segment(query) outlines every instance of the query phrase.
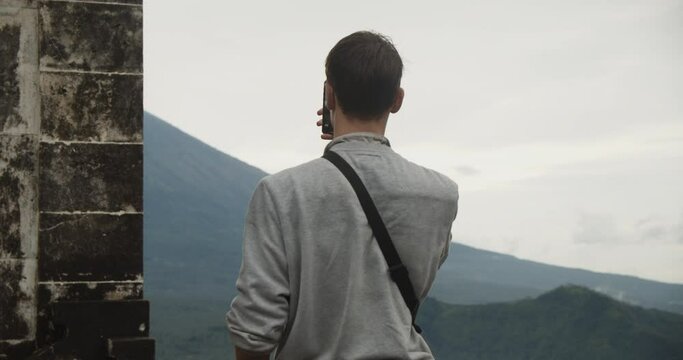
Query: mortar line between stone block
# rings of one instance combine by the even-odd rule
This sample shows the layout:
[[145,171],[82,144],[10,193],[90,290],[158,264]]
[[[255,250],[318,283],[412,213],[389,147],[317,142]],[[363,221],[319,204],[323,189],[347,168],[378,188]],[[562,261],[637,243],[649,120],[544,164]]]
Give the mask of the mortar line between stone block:
[[140,215],[144,214],[143,212],[127,211],[110,212],[102,211],[40,211],[39,214],[45,214],[68,215],[84,215],[95,214],[114,215],[118,216],[126,214],[140,214]]
[[106,72],[102,71],[80,70],[62,69],[44,68],[40,67],[40,72],[51,73],[62,73],[83,74],[106,75],[110,75],[133,76],[137,76],[142,77],[144,73],[140,72],[139,73],[129,72]]
[[16,345],[25,342],[35,340],[28,337],[26,338],[21,338],[17,339],[17,338],[8,339],[4,339],[0,340],[0,343],[3,343],[11,345]]
[[21,132],[12,133],[10,132],[0,132],[0,136],[7,137],[34,137],[39,136],[41,135],[37,133]]
[[67,145],[72,144],[101,144],[124,145],[143,145],[143,142],[127,142],[105,141],[89,141],[67,140],[48,140],[44,139],[39,141],[42,143],[48,143],[53,144],[58,143],[62,143]]
[[121,3],[117,2],[105,2],[101,1],[83,0],[50,0],[53,2],[57,2],[76,3],[95,4],[114,5],[126,6],[137,7],[142,7],[142,5],[140,4]]
[[58,285],[84,284],[138,284],[143,285],[144,281],[140,280],[103,280],[101,281],[39,281],[37,285],[51,285],[49,284]]
[[37,261],[37,257],[27,257],[23,258],[9,257],[0,257],[0,261],[23,261],[21,262],[30,261]]

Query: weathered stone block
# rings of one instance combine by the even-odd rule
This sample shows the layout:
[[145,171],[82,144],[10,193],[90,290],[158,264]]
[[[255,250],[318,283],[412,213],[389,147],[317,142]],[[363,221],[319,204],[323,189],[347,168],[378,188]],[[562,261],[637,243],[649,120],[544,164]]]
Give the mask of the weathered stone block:
[[13,7],[18,7],[35,8],[37,4],[37,0],[2,0],[2,3],[0,3],[0,6]]
[[91,74],[45,73],[41,74],[42,113],[41,132],[43,140],[121,141],[126,142],[142,142],[143,105],[142,100],[143,81],[142,76]]
[[39,126],[38,109],[38,64],[37,55],[38,51],[37,30],[37,10],[24,8],[0,7],[0,133],[37,133]]
[[0,340],[20,339],[31,338],[35,333],[35,324],[36,312],[34,299],[36,262],[35,260],[2,259],[0,262]]
[[36,258],[36,248],[38,217],[37,161],[38,147],[37,135],[16,135],[0,134],[0,259],[16,258]]
[[133,280],[141,278],[143,269],[142,249],[143,227],[142,214],[125,214],[119,215],[97,214],[44,214],[40,216],[39,255],[39,281],[92,281],[115,280]]
[[112,211],[142,212],[142,163],[143,145],[129,144],[47,143],[41,142],[39,159],[40,165],[39,188],[39,204],[41,212],[66,211]]
[[17,24],[12,25],[7,24],[0,27],[0,129],[7,127],[15,126],[22,121],[19,111],[20,88],[18,78],[18,58],[19,54],[21,26]]
[[142,299],[142,280],[138,281],[112,282],[50,282],[41,282],[38,286],[38,305],[46,305],[52,302],[59,301],[101,300],[123,300]]
[[41,68],[111,72],[142,73],[142,6],[125,6],[102,3],[44,2],[39,5],[40,21],[43,34],[41,45]]
[[143,295],[143,284],[141,280],[138,282],[99,282],[55,283],[51,282],[39,283],[37,295],[37,333],[36,340],[39,346],[41,346],[52,341],[51,335],[48,330],[50,317],[49,308],[50,304],[60,301],[103,300],[123,300],[142,299]]
[[[142,5],[142,0],[71,0],[69,1],[78,2],[87,2],[108,3],[129,4],[133,5],[137,4]],[[64,1],[62,0],[42,0],[45,1]]]
[[[92,2],[101,3],[114,3],[121,4],[142,5],[142,0],[70,0],[68,1],[77,2],[87,2],[94,3]],[[65,1],[63,0],[41,0],[44,1]]]
[[143,295],[143,284],[141,280],[139,281],[113,282],[40,282],[38,286],[38,305],[42,308],[40,305],[46,305],[52,302],[61,301],[100,300],[114,300],[141,299]]

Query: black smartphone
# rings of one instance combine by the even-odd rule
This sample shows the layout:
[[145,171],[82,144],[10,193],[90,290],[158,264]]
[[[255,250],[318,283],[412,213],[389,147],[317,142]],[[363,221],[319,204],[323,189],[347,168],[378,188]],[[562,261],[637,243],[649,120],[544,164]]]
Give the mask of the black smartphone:
[[322,124],[322,133],[325,134],[333,134],[333,127],[331,122],[330,111],[326,104],[325,84],[324,83],[323,91]]

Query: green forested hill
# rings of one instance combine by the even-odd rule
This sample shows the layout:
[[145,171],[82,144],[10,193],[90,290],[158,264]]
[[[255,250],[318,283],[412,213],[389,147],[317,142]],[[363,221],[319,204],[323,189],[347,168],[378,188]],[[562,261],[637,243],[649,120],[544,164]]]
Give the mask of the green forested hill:
[[450,305],[431,299],[424,305],[421,318],[426,337],[437,359],[509,359],[600,359],[604,360],[653,359],[683,359],[683,316],[657,310],[649,310],[619,302],[583,287],[575,286],[564,286],[535,298],[508,303],[477,305]]
[[[165,360],[188,359],[230,359],[232,355],[224,322],[224,316],[234,292],[234,286],[241,259],[241,236],[245,210],[256,183],[265,173],[209,146],[146,112],[144,119],[144,261],[145,297],[151,301],[151,335],[157,339],[157,359]],[[624,276],[602,274],[535,263],[454,243],[430,294],[447,303],[474,304],[517,300],[538,295],[566,283],[575,283],[618,295],[633,303],[675,311],[683,310],[683,286],[650,281]],[[425,304],[420,310],[428,314],[432,305]]]

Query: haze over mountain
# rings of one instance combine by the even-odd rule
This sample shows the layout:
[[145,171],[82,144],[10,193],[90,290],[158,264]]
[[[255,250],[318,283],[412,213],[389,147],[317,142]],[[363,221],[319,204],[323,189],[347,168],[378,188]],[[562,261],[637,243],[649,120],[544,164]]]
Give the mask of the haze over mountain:
[[[155,116],[145,113],[144,124],[144,180],[145,222],[144,226],[145,296],[152,301],[152,335],[157,339],[159,359],[197,358],[203,359],[220,358],[230,351],[223,319],[234,292],[234,285],[241,261],[241,236],[245,210],[255,185],[266,173],[219,151],[186,134]],[[448,259],[437,276],[431,295],[444,302],[456,304],[477,304],[517,300],[538,295],[567,283],[583,285],[635,304],[683,313],[683,286],[644,280],[628,276],[603,274],[536,263],[453,243]],[[433,304],[422,307],[426,314]]]

